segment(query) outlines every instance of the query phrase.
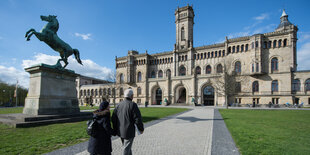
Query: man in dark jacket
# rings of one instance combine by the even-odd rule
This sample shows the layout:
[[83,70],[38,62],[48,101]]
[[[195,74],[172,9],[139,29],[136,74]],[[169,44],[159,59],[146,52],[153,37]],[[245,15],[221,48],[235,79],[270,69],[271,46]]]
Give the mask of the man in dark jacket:
[[124,93],[125,100],[119,103],[115,108],[112,117],[113,128],[118,136],[120,137],[123,145],[123,155],[132,155],[132,151],[131,149],[135,135],[135,126],[136,124],[138,131],[142,134],[144,130],[144,126],[142,122],[142,119],[140,111],[136,103],[132,102],[133,96],[133,90],[131,89],[127,89]]

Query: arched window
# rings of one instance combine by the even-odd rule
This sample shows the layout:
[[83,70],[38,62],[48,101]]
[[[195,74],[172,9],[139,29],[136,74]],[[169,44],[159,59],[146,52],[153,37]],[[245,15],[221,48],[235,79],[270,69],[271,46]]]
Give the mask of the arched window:
[[83,94],[85,95],[83,96],[87,96],[86,91],[85,89]]
[[179,72],[179,76],[185,76],[186,74],[186,68],[182,65],[181,67],[180,65]]
[[196,54],[194,54],[193,57],[194,60],[196,60]]
[[274,92],[278,92],[278,80],[273,80],[272,83],[272,90],[270,91]]
[[251,48],[254,49],[255,47],[255,45],[253,41],[251,44]]
[[122,96],[124,95],[123,92],[124,94],[123,89],[124,88],[120,88],[119,91],[119,95]]
[[137,81],[140,82],[142,81],[142,76],[141,72],[138,72],[138,74]]
[[278,59],[277,58],[273,58],[271,61],[271,70],[272,72],[277,71],[278,71]]
[[228,47],[228,53],[227,54],[231,53],[231,47]]
[[169,68],[166,72],[166,77],[169,77],[167,78],[171,77],[171,70]]
[[137,94],[138,96],[141,95],[141,91],[142,92],[140,87],[138,87],[137,90]]
[[225,50],[221,51],[223,52],[222,56],[225,56]]
[[156,78],[156,76],[155,71],[152,71],[151,74],[151,78]]
[[158,73],[158,78],[162,78],[163,76],[163,71],[161,69]]
[[259,90],[259,85],[258,81],[254,81],[252,85],[252,92],[258,92]]
[[95,95],[94,94],[94,90],[92,88],[91,90],[91,96]]
[[80,96],[83,96],[83,92],[84,91],[80,90]]
[[181,39],[182,41],[185,40],[185,31],[183,26],[181,29]]
[[223,68],[221,64],[218,64],[217,67],[217,71],[215,72],[219,73],[223,73]]
[[95,89],[95,96],[98,96],[98,91],[99,90]]
[[88,88],[87,92],[87,96],[90,96],[90,90]]
[[106,88],[104,88],[103,91],[103,95],[106,95]]
[[238,45],[237,44],[237,48],[236,52],[240,52],[239,51],[240,46]]
[[294,79],[293,82],[292,88],[293,86],[292,90],[295,92],[300,91],[300,80],[298,79]]
[[282,40],[279,40],[278,43],[278,47],[281,47],[282,45]]
[[99,91],[99,95],[102,96],[102,89],[100,87]]
[[257,41],[256,40],[255,45],[256,48],[259,47],[259,42]]
[[112,89],[108,88],[108,95],[111,95],[111,90]]
[[206,53],[204,53],[204,60],[206,57]]
[[119,77],[120,83],[124,83],[124,77],[122,73],[121,73]]
[[206,74],[211,74],[211,66],[209,65],[207,66],[206,67]]
[[254,62],[252,65],[252,72],[255,72]]
[[242,62],[239,61],[235,62],[235,73],[241,73],[241,63]]
[[244,50],[244,45],[241,45],[241,52],[245,51]]
[[198,65],[196,68],[196,74],[199,75],[201,74],[201,69]]
[[246,44],[245,49],[245,51],[248,51],[248,46],[250,45]]
[[208,52],[208,58],[210,58],[210,52]]
[[213,50],[211,53],[211,58],[213,58],[214,54]]
[[217,51],[215,51],[215,57],[217,57]]
[[268,48],[267,47],[267,41],[264,41],[263,46],[264,49]]
[[112,95],[115,96],[115,88],[112,88]]
[[277,41],[275,39],[273,42],[273,48],[276,48]]
[[307,79],[305,82],[305,91],[310,91],[310,79]]
[[232,49],[232,53],[235,53],[235,46],[233,46]]
[[266,47],[271,48],[272,42],[273,41],[268,41],[268,46]]
[[286,47],[287,45],[287,39],[284,39],[283,43],[283,47]]
[[218,54],[220,58],[221,56],[221,50],[219,50],[219,54]]

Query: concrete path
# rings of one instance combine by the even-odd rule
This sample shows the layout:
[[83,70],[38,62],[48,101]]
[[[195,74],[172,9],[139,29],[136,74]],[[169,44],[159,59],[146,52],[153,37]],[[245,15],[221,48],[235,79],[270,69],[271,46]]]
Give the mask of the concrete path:
[[[144,134],[136,136],[132,149],[134,155],[199,155],[222,154],[239,154],[238,150],[235,145],[217,109],[205,107],[186,107],[189,108],[193,108],[190,111],[168,117],[145,124],[146,128]],[[86,150],[88,142],[85,142],[71,147],[49,153],[47,155],[58,154],[69,154],[86,155],[90,154]],[[121,155],[121,142],[119,138],[113,137],[112,139],[113,155]],[[218,138],[215,141],[214,137]],[[217,128],[224,128],[220,130]],[[216,129],[213,127],[216,126]]]

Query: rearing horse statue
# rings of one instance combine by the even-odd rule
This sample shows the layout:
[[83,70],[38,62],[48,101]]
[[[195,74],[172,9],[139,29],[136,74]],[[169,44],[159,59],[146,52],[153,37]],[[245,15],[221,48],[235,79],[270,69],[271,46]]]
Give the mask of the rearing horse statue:
[[[28,31],[27,31],[25,36],[27,39],[27,41],[30,41],[31,36],[34,34],[41,41],[43,41],[48,45],[54,50],[60,53],[60,55],[61,59],[58,60],[56,65],[54,65],[58,68],[64,69],[68,64],[68,57],[74,54],[76,59],[79,64],[83,65],[81,59],[80,61],[79,51],[76,49],[72,49],[70,45],[65,42],[58,37],[57,32],[59,28],[59,24],[57,19],[56,18],[57,16],[50,15],[48,16],[43,16],[41,15],[40,17],[42,21],[47,21],[48,23],[44,26],[40,32],[36,32],[33,28]],[[62,67],[60,61],[62,61],[66,64]]]

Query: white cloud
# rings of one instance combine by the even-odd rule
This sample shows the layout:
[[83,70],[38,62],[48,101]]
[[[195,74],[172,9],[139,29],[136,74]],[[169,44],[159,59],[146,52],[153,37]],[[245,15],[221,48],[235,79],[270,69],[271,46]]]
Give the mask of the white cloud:
[[91,38],[90,39],[91,35],[90,33],[86,34],[75,33],[75,36],[80,37],[84,40],[90,40]]
[[[101,66],[97,64],[91,60],[87,59],[84,60],[82,59],[83,66],[78,63],[75,59],[74,56],[70,56],[68,60],[69,63],[66,69],[70,69],[74,71],[79,74],[96,78],[101,79],[108,79],[112,73],[112,70],[106,67]],[[58,56],[53,56],[40,53],[39,53],[33,57],[35,58],[31,60],[23,60],[22,66],[25,68],[28,67],[41,63],[43,63],[51,65],[55,65],[57,61],[60,57]]]
[[[79,74],[83,75],[100,79],[109,79],[113,73],[112,69],[110,69],[106,67],[101,66],[97,64],[91,60],[87,59],[86,60],[82,60],[83,64],[83,66],[77,63],[77,62],[73,56],[68,59],[69,64],[66,68],[74,71]],[[29,75],[26,71],[17,69],[14,67],[8,67],[0,65],[0,80],[10,84],[15,84],[17,79],[18,80],[20,85],[26,88],[30,87],[29,86]],[[44,63],[50,65],[55,65],[57,61],[60,57],[58,56],[53,56],[40,53],[38,53],[30,60],[23,60],[22,63],[22,67],[25,68],[42,63]]]
[[28,88],[29,86],[29,74],[26,72],[22,70],[19,70],[13,67],[7,67],[0,65],[0,80],[9,84],[15,84],[17,80],[19,81],[19,85],[24,86],[22,87]]
[[302,42],[309,40],[310,38],[310,33],[308,32],[300,32],[298,33],[299,37],[299,40],[297,41]]
[[260,21],[264,20],[269,18],[269,14],[267,13],[262,13],[262,14],[256,17],[254,17],[255,20]]
[[298,70],[310,70],[310,54],[309,56],[310,50],[310,42],[308,42],[302,45],[301,46],[300,50],[298,50],[297,54]]

